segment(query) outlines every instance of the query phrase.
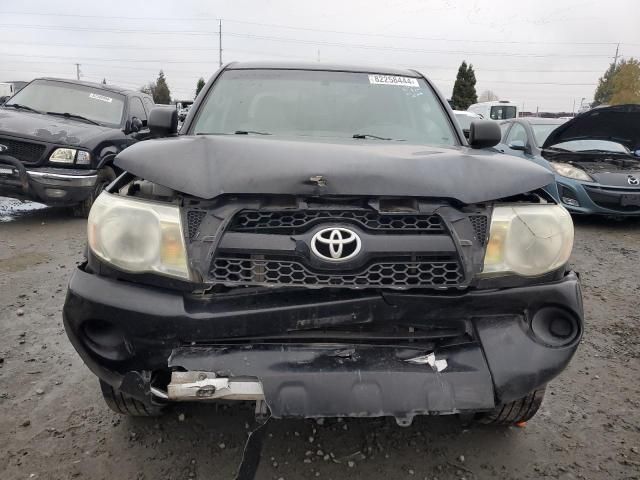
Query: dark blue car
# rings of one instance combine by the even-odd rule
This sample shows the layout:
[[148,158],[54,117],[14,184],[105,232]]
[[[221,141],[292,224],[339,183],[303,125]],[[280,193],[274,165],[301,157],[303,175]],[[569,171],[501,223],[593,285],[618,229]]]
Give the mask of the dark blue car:
[[573,214],[640,215],[640,105],[622,105],[597,108],[579,115],[568,121],[532,117],[513,119],[503,122],[501,126],[503,132],[502,143],[495,147],[502,152],[522,157],[539,164],[555,173],[556,183],[545,188]]

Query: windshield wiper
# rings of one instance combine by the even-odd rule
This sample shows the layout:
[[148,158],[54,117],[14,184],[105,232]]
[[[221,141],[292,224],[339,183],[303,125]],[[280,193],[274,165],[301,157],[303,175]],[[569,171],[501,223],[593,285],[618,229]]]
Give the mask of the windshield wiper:
[[100,125],[100,123],[80,115],[68,113],[69,112],[45,112],[49,115],[57,116],[61,116],[66,118],[70,118],[82,120],[90,123],[96,125]]
[[37,113],[41,113],[41,112],[28,106],[20,104],[14,103],[10,103],[12,104],[5,104],[4,107],[12,107],[16,109],[21,109]]
[[239,135],[246,135],[250,134],[263,135],[272,135],[271,133],[267,132],[256,131],[250,130],[236,130],[234,133],[234,134]]
[[365,134],[357,133],[352,135],[352,138],[357,139],[374,139],[388,141],[406,141],[403,139],[396,139],[388,137],[383,137],[375,135],[369,134]]

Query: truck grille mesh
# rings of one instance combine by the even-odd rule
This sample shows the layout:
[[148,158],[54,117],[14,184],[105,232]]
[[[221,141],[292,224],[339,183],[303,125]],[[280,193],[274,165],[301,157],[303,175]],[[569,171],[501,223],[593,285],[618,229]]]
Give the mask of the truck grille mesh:
[[188,235],[191,239],[195,238],[199,230],[200,225],[202,221],[206,215],[206,211],[200,210],[191,210],[187,212],[187,225]]
[[0,143],[9,149],[2,153],[9,155],[23,162],[30,163],[35,163],[41,158],[45,150],[45,145],[34,143],[15,140],[7,138],[0,138]]
[[247,232],[266,232],[271,231],[279,233],[304,231],[313,225],[324,222],[334,222],[345,221],[358,224],[366,229],[399,232],[403,231],[416,232],[443,232],[444,228],[441,217],[437,215],[380,213],[368,210],[310,210],[278,211],[251,211],[245,210],[236,215],[230,227],[230,231]]
[[487,216],[483,215],[470,215],[469,219],[471,222],[475,232],[476,238],[481,245],[485,246],[488,239],[488,221]]
[[241,284],[291,286],[315,286],[404,288],[427,287],[451,287],[459,285],[463,281],[464,275],[458,262],[454,260],[437,261],[375,262],[359,272],[318,272],[308,269],[300,262],[293,260],[260,259],[233,257],[223,257],[214,259],[211,268],[210,275],[214,281],[229,284]]

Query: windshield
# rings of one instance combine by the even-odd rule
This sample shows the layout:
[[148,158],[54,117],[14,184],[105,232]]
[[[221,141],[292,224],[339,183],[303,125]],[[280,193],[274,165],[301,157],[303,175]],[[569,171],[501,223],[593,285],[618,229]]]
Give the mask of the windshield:
[[423,144],[446,145],[457,145],[458,141],[444,110],[433,91],[423,79],[361,73],[265,69],[261,70],[230,70],[223,73],[199,110],[192,133],[199,134],[230,134],[237,133],[341,138],[404,141]]
[[46,80],[36,80],[25,87],[12,97],[6,105],[17,104],[25,106],[43,113],[49,112],[66,113],[73,115],[78,115],[107,126],[119,126],[123,115],[124,103],[124,97],[119,94],[82,85]]
[[586,151],[603,151],[615,153],[629,154],[630,152],[626,147],[618,143],[606,140],[588,139],[583,139],[579,140],[575,140],[559,143],[551,147],[575,152]]
[[561,124],[550,124],[530,124],[532,130],[535,138],[535,142],[537,146],[542,146],[549,135],[553,131]]
[[515,118],[516,116],[516,106],[498,105],[500,106],[492,106],[490,110],[490,118],[494,120],[501,120]]

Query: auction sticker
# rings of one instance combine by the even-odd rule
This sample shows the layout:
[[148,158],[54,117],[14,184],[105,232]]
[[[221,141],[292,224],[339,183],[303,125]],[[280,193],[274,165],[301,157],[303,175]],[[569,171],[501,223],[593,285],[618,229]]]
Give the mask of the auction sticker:
[[369,75],[369,84],[387,85],[402,86],[415,87],[419,87],[418,79],[414,78],[401,76],[385,75]]
[[90,93],[89,97],[93,99],[94,99],[109,103],[112,103],[113,99],[113,98],[97,94],[93,93]]

